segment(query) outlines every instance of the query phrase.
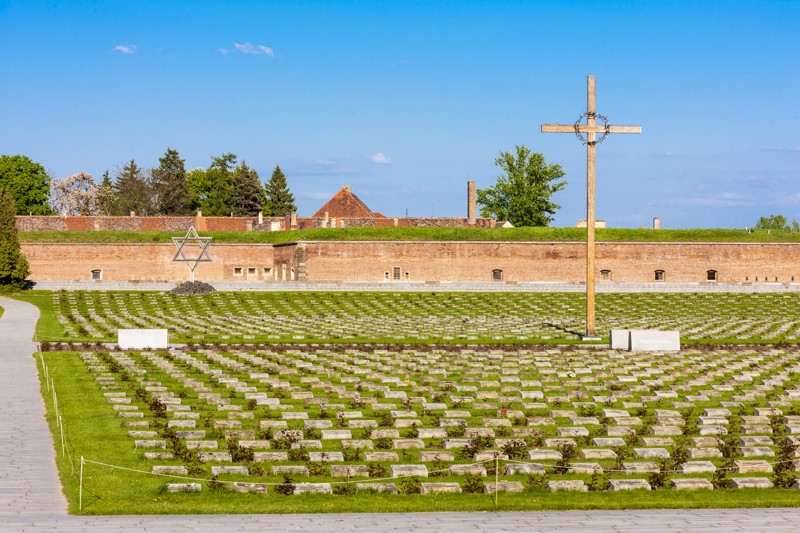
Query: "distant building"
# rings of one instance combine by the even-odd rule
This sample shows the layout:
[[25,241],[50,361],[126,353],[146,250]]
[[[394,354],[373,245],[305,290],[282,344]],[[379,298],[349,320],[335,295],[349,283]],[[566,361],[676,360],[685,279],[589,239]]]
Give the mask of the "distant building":
[[310,218],[386,218],[383,214],[371,211],[364,202],[357,197],[352,191],[351,186],[344,186],[337,193],[314,214]]

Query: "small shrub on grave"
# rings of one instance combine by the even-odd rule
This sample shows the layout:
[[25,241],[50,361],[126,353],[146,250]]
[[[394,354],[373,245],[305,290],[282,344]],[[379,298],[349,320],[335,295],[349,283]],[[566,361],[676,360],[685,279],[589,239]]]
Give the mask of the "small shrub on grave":
[[348,483],[341,484],[337,484],[332,487],[333,494],[343,496],[351,496],[356,494],[356,489],[355,485]]
[[473,459],[477,453],[488,448],[491,444],[491,438],[487,436],[482,436],[478,435],[469,440],[469,442],[463,447],[458,449],[456,453],[459,458],[466,459]]
[[538,489],[542,489],[546,488],[547,482],[549,480],[549,476],[545,473],[543,474],[530,474],[526,477],[525,481],[525,485],[531,488]]
[[525,441],[521,439],[511,439],[504,445],[502,449],[505,454],[511,459],[524,459],[527,455],[528,447]]
[[773,481],[775,485],[781,488],[791,488],[795,480],[794,465],[794,459],[797,448],[788,437],[782,436],[777,440],[779,450],[779,454],[776,462],[774,465]]
[[429,472],[429,477],[444,477],[448,474],[445,463],[441,459],[437,459],[432,462],[431,466],[431,470]]
[[309,472],[309,475],[313,477],[321,477],[327,475],[328,471],[327,465],[323,462],[318,462],[306,461],[306,466]]
[[580,447],[585,447],[590,446],[592,441],[591,442],[592,437],[591,435],[587,435],[585,436],[579,436],[575,437],[576,444]]
[[554,466],[556,473],[564,474],[568,471],[571,461],[577,455],[576,447],[568,444],[564,444],[557,447],[558,450],[561,454],[561,459],[557,460]]
[[227,448],[232,458],[232,462],[250,462],[254,460],[254,450],[251,448],[246,448],[240,445],[238,439],[232,437],[227,440]]
[[395,422],[394,418],[389,411],[383,411],[378,417],[378,424],[380,427],[387,428],[393,427]]
[[484,462],[488,478],[489,477],[498,475],[498,469],[497,471],[498,463],[495,461],[491,461],[487,463],[485,463]]
[[381,437],[374,441],[376,448],[381,449],[391,449],[393,444],[391,438],[385,437]]
[[581,417],[590,417],[596,415],[596,406],[593,404],[589,405],[583,405],[579,406],[577,410],[577,414]]
[[264,469],[261,464],[252,460],[247,462],[248,471],[251,476],[256,477],[263,477],[266,475],[266,471]]
[[309,439],[320,439],[321,437],[321,430],[317,428],[308,428],[310,429],[306,430],[306,434]]
[[513,426],[518,427],[527,425],[526,424],[526,418],[524,417],[514,417],[513,419],[512,417],[512,422]]
[[305,447],[301,446],[294,448],[290,448],[288,451],[288,459],[291,461],[296,461],[300,462],[309,461],[310,456],[308,451]]
[[287,496],[294,494],[295,488],[294,481],[292,477],[288,475],[284,474],[282,483],[275,486],[274,491],[278,494],[282,495]]
[[435,438],[430,440],[427,447],[429,448],[436,449],[440,449],[444,448],[444,439],[440,438]]
[[495,427],[495,435],[499,437],[507,437],[511,435],[511,428],[505,426]]
[[440,424],[441,418],[438,414],[433,413],[429,417],[428,421],[426,425],[430,427],[440,427]]
[[361,409],[365,407],[366,406],[366,402],[361,398],[352,398],[349,403],[350,408],[355,409]]
[[484,492],[484,489],[482,477],[477,475],[471,474],[467,474],[465,477],[465,481],[463,485],[463,492],[474,494],[479,494]]
[[323,405],[320,406],[319,414],[319,418],[322,419],[326,419],[330,417],[330,415],[328,411],[327,406]]
[[158,398],[154,398],[149,402],[148,406],[152,413],[154,418],[166,418],[166,408],[162,402]]
[[720,449],[724,458],[730,462],[735,458],[741,456],[741,451],[738,436],[738,430],[735,434],[730,434],[721,439],[720,445]]
[[178,397],[182,399],[184,399],[188,398],[188,393],[184,390],[182,390],[178,393]]
[[398,491],[402,494],[406,495],[417,494],[421,494],[421,482],[418,477],[414,476],[415,477],[404,478],[400,480]]
[[271,440],[272,438],[272,428],[268,427],[266,428],[262,428],[257,430],[256,433],[258,439],[263,440]]
[[733,484],[729,477],[728,469],[729,465],[725,465],[722,467],[717,469],[712,475],[711,483],[715,489],[728,489],[733,488]]
[[345,428],[346,424],[343,412],[337,412],[336,417],[337,422],[336,424],[337,428]]
[[599,470],[595,469],[587,485],[588,490],[592,492],[602,492],[608,490],[610,486],[609,478],[604,473]]
[[347,447],[342,450],[344,460],[350,462],[356,462],[361,460],[361,449],[354,447]]
[[367,464],[368,474],[370,478],[385,478],[389,475],[389,470],[387,466],[383,464],[374,462],[368,462]]
[[419,435],[418,428],[417,430],[418,425],[417,423],[413,423],[411,428],[406,432],[405,438],[417,438]]
[[666,483],[668,476],[668,471],[672,469],[672,462],[668,459],[663,459],[658,462],[659,468],[657,472],[651,472],[648,477],[648,481],[652,489],[663,489]]
[[772,431],[775,436],[781,436],[785,435],[786,430],[785,426],[782,421],[782,417],[778,416],[770,416],[769,418]]
[[208,482],[208,486],[210,490],[214,490],[215,491],[220,489],[224,486],[223,485],[222,483],[218,481],[218,476],[213,474],[211,478]]
[[447,436],[451,438],[461,438],[465,435],[466,423],[459,423],[452,426],[448,426],[446,429]]
[[252,411],[256,409],[257,407],[257,400],[253,399],[249,399],[247,403],[247,409],[250,411]]

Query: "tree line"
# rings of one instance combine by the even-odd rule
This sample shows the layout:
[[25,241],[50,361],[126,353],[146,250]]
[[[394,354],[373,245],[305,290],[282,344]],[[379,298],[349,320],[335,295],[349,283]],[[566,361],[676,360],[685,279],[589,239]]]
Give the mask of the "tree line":
[[89,173],[78,173],[63,179],[51,179],[41,165],[22,155],[0,156],[0,190],[7,190],[15,200],[17,214],[44,215],[49,214],[126,216],[133,212],[140,216],[182,216],[194,214],[198,209],[208,216],[253,216],[261,212],[266,216],[283,216],[297,210],[294,196],[289,189],[285,175],[277,165],[267,184],[262,184],[259,174],[243,160],[239,162],[236,154],[228,153],[212,158],[209,167],[186,170],[185,161],[176,150],[168,148],[154,169],[140,167],[133,159],[112,174],[106,171],[99,185]]

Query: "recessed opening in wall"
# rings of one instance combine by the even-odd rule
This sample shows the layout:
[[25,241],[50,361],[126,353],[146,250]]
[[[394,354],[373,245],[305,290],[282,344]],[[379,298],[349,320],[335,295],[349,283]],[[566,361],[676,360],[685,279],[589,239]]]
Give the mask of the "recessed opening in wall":
[[405,272],[405,279],[408,280],[410,279],[410,274],[409,272]]
[[664,281],[665,279],[665,271],[663,270],[655,270],[654,275],[655,282],[656,281]]
[[248,275],[257,275],[257,271],[256,267],[248,267],[248,272],[247,270]]
[[272,269],[269,267],[264,267],[263,270],[263,274],[265,277],[271,275]]
[[387,271],[385,271],[384,274],[384,280],[387,281],[390,279],[390,273]]
[[606,269],[600,271],[602,281],[603,280],[611,280],[611,271]]
[[708,270],[707,273],[707,281],[717,281],[718,277],[717,271],[715,270]]
[[501,269],[493,269],[492,272],[492,280],[495,281],[502,281],[503,279],[503,270]]
[[243,275],[243,267],[234,267],[233,269],[233,273],[235,276],[239,276]]
[[92,270],[91,271],[91,279],[94,280],[102,280],[102,270],[98,269],[94,269]]
[[393,267],[392,274],[392,279],[395,280],[400,280],[401,278],[401,271],[402,271],[401,267]]

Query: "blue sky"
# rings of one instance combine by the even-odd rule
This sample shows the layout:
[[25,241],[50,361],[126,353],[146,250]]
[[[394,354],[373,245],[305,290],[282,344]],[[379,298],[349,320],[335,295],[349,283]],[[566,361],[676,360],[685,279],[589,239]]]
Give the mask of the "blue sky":
[[189,168],[209,165],[210,156],[232,151],[266,178],[280,164],[298,201],[300,216],[309,215],[346,183],[374,210],[393,216],[466,216],[466,180],[475,180],[480,188],[493,184],[499,172],[493,163],[499,152],[523,143],[565,169],[568,186],[554,198],[562,205],[554,225],[570,226],[585,216],[585,150],[573,135],[540,134],[541,122],[573,123],[586,108],[586,75],[596,74],[598,111],[615,124],[642,125],[643,135],[613,135],[597,149],[597,216],[615,227],[649,226],[656,215],[665,227],[743,227],[770,213],[800,219],[800,107],[796,105],[800,74],[796,40],[800,21],[800,2],[477,2],[178,2],[0,2],[0,154],[26,154],[60,178],[83,170],[97,177],[132,160],[153,167],[168,146],[179,150]]

